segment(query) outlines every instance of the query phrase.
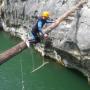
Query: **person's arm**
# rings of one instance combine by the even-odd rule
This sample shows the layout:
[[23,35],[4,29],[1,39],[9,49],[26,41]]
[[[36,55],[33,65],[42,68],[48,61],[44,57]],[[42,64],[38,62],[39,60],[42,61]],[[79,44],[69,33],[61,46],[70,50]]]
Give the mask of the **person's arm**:
[[46,23],[54,23],[56,21],[47,20]]

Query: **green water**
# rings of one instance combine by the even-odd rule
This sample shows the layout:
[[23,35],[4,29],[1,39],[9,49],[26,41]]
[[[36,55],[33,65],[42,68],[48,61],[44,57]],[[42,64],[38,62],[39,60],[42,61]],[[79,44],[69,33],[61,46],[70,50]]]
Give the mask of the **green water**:
[[[0,66],[0,90],[90,90],[90,86],[88,85],[87,80],[84,76],[76,71],[75,71],[68,69],[65,68],[56,63],[49,60],[49,63],[45,65],[45,66],[36,71],[32,73],[32,70],[36,68],[42,64],[43,59],[44,58],[40,56],[40,54],[35,51],[31,49],[26,49],[21,53],[11,59],[7,62]],[[2,52],[7,49],[15,45],[19,42],[19,40],[14,38],[7,34],[2,32],[0,32],[0,52]],[[46,58],[45,61],[48,61]]]

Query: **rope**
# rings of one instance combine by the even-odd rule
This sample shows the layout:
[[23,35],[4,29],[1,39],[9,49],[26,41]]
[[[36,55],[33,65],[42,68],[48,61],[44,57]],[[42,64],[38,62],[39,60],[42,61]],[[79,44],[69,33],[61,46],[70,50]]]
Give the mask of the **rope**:
[[36,71],[40,69],[46,65],[46,64],[50,62],[45,62],[44,57],[43,56],[43,60],[41,65],[35,69],[33,68],[32,72],[31,73]]
[[24,90],[24,83],[23,72],[22,60],[20,56],[20,65],[21,69],[20,67],[21,73],[21,78],[22,90]]
[[50,62],[45,62],[44,58],[43,56],[43,60],[41,65],[32,71],[32,73],[40,69],[45,66],[45,65],[49,63]]

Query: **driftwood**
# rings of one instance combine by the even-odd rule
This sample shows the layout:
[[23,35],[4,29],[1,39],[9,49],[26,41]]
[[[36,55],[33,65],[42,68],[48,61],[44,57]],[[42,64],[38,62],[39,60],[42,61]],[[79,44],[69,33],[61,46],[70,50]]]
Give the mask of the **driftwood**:
[[5,62],[12,57],[23,50],[27,47],[25,42],[22,42],[20,43],[8,50],[1,54],[0,55],[0,64],[4,63]]
[[[26,43],[24,42],[22,42],[20,43],[8,50],[1,54],[0,55],[0,64],[4,63],[6,61],[15,55],[20,52],[27,47]],[[55,23],[51,24],[50,26],[45,29],[46,33],[50,32],[52,30],[58,26],[61,22],[73,12],[80,6],[84,4],[86,1],[87,0],[83,0],[78,3],[78,4],[71,8],[71,10],[69,10],[63,15],[57,19]]]
[[65,13],[63,13],[65,14],[61,16],[54,22],[56,23],[53,23],[45,29],[44,30],[45,33],[48,33],[54,29],[67,17],[73,12],[79,8],[79,7],[85,3],[86,3],[86,0],[81,0],[79,3],[74,6],[69,10]]

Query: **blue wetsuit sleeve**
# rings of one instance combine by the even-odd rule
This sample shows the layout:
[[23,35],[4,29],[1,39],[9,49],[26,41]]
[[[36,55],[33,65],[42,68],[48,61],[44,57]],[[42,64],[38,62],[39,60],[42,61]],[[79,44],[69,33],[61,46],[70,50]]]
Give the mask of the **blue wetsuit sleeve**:
[[42,30],[42,22],[40,21],[38,21],[38,27],[39,33],[40,31],[43,36],[44,34]]
[[54,23],[56,21],[53,21],[47,20],[46,23]]

